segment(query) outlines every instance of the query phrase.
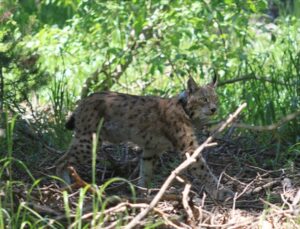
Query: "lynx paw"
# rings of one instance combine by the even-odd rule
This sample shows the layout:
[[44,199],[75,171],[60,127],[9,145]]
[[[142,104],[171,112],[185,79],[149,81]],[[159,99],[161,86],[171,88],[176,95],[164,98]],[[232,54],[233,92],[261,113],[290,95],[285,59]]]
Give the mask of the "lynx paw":
[[234,192],[229,189],[224,187],[220,187],[219,189],[215,190],[211,193],[210,193],[212,198],[216,199],[215,200],[223,202],[233,198],[234,196]]

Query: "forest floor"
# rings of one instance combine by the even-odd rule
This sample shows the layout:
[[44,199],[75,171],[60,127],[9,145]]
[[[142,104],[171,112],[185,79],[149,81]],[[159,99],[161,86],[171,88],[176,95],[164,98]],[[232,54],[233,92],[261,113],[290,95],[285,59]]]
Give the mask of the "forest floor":
[[[145,226],[163,228],[300,228],[300,178],[299,169],[296,162],[292,166],[275,169],[271,162],[275,160],[276,154],[272,147],[262,148],[257,138],[239,134],[234,128],[231,128],[216,139],[217,146],[207,149],[203,154],[214,173],[221,177],[222,183],[231,188],[236,194],[233,200],[222,203],[215,202],[202,190],[197,190],[192,187],[189,191],[189,186],[178,181],[174,182],[156,206],[139,224],[139,228],[144,228]],[[99,228],[114,228],[128,223],[141,211],[147,207],[160,188],[164,181],[179,162],[178,155],[171,152],[162,155],[156,166],[155,181],[151,190],[145,190],[134,185],[136,192],[132,192],[129,184],[122,180],[116,180],[108,185],[103,192],[99,191],[95,194],[96,187],[86,189],[85,197],[82,199],[82,189],[74,188],[62,188],[59,180],[54,178],[55,162],[63,153],[51,147],[39,139],[37,135],[17,125],[14,136],[15,140],[13,156],[26,164],[34,179],[29,175],[28,170],[24,169],[17,163],[12,163],[12,170],[6,169],[2,175],[0,183],[0,197],[8,196],[7,180],[14,180],[10,190],[13,197],[13,208],[24,203],[41,216],[52,220],[48,221],[49,227],[56,228],[56,221],[60,225],[78,228],[78,208],[80,212],[81,225],[101,223]],[[125,144],[116,146],[106,143],[100,148],[104,163],[96,165],[96,184],[101,185],[113,177],[123,177],[135,185],[138,174],[138,165],[140,149],[134,146]],[[76,171],[80,174],[72,176],[77,180],[77,186],[84,186],[83,182],[91,183],[90,176],[81,171]],[[2,203],[2,207],[9,209],[12,203]],[[96,212],[95,208],[95,196],[100,206]],[[68,198],[64,197],[63,190],[68,192]],[[36,153],[28,152],[28,150],[34,148]],[[66,198],[69,206],[66,209]]]

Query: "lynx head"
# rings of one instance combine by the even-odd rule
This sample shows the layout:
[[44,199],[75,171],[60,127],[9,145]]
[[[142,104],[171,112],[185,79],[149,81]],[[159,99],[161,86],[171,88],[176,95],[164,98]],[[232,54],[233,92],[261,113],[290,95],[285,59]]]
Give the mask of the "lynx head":
[[217,95],[215,90],[217,83],[217,77],[214,77],[212,82],[204,86],[198,86],[194,80],[190,77],[187,83],[187,90],[179,96],[179,100],[183,105],[185,111],[191,119],[206,119],[210,116],[214,115],[217,110]]

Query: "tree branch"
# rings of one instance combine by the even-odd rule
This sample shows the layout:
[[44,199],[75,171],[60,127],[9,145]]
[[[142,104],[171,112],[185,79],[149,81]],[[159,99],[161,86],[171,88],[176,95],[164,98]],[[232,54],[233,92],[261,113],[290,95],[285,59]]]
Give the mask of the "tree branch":
[[249,129],[249,130],[262,132],[263,131],[272,131],[278,128],[285,123],[290,121],[296,118],[300,115],[300,110],[297,111],[288,115],[284,117],[277,123],[266,126],[255,126],[239,123],[234,123],[233,126],[239,128]]
[[240,81],[257,80],[272,83],[283,85],[285,85],[288,83],[281,81],[280,81],[265,77],[260,77],[253,75],[255,74],[250,74],[241,77],[228,80],[224,81],[218,83],[218,86],[223,86],[227,84],[230,84],[235,83]]

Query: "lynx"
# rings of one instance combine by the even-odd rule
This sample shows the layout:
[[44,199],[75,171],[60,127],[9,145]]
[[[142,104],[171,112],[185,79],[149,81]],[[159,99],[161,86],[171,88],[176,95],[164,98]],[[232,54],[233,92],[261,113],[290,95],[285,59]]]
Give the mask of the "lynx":
[[[103,122],[100,134],[101,141],[106,140],[112,143],[132,142],[143,148],[143,155],[140,162],[140,176],[139,185],[149,187],[153,173],[154,163],[160,153],[168,151],[173,152],[180,152],[182,159],[185,159],[186,153],[191,154],[199,146],[192,123],[197,119],[203,124],[206,123],[209,117],[216,113],[217,109],[216,78],[210,83],[202,87],[198,86],[194,80],[190,78],[187,83],[187,89],[182,93],[172,98],[165,98],[150,96],[138,96],[113,92],[103,92],[95,93],[86,98],[81,101],[69,119],[66,124],[66,128],[74,131],[74,136],[67,152],[57,163],[57,175],[63,178],[66,182],[70,183],[70,178],[66,170],[67,165],[79,165],[91,158],[92,140],[92,134],[96,132],[99,122],[103,117]],[[184,173],[192,183],[197,185],[202,184],[211,197],[218,200],[223,200],[228,197],[232,196],[232,192],[222,185],[218,184],[218,180],[212,173],[201,154],[195,162]]]

